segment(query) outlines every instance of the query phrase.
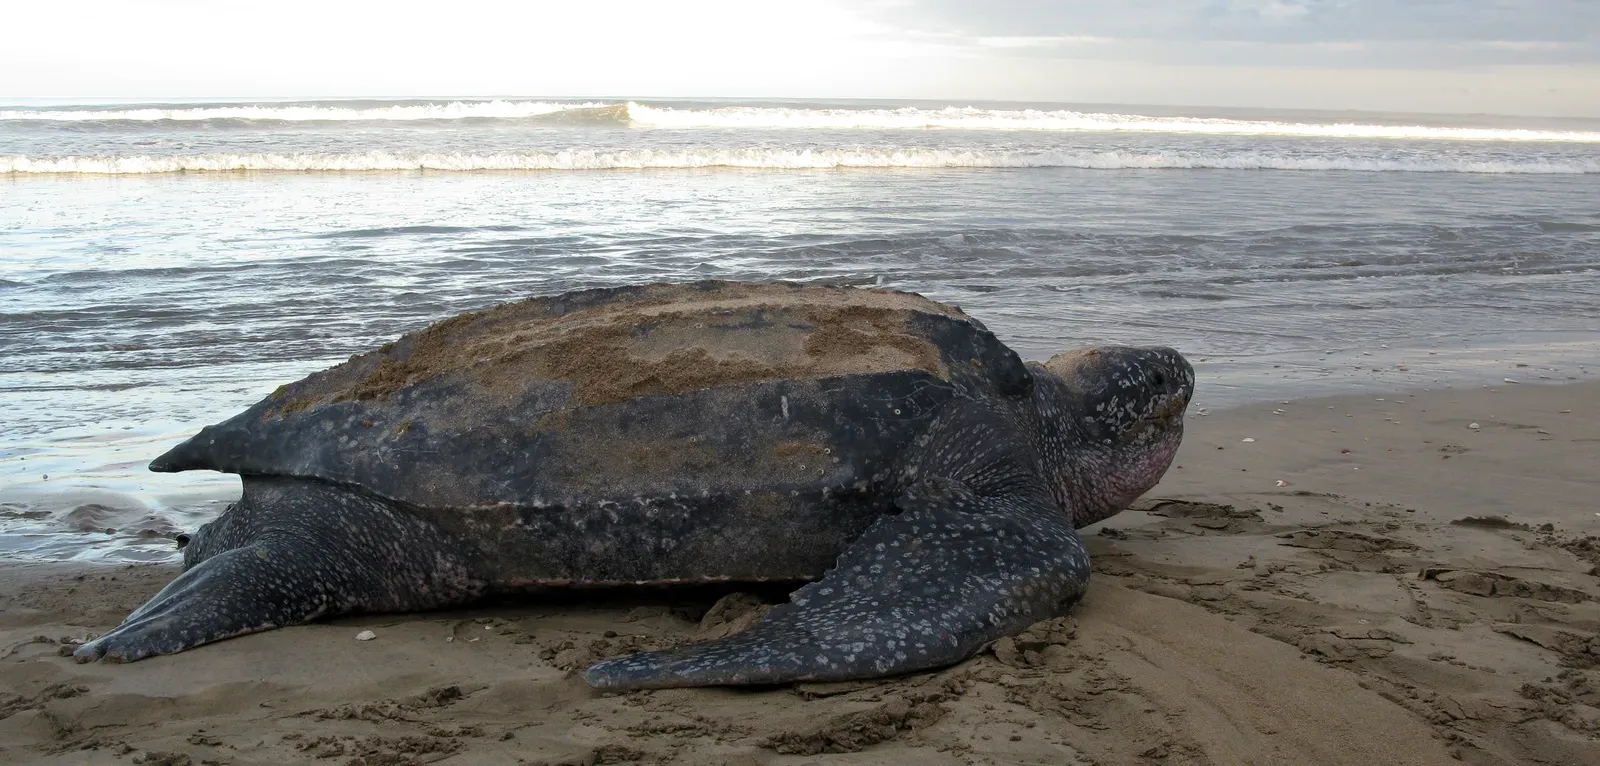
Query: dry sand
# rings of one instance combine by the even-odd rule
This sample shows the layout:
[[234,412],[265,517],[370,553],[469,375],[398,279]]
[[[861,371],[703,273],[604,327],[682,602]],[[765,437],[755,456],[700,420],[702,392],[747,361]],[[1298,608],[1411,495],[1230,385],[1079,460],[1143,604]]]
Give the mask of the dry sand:
[[739,601],[698,623],[708,604],[505,605],[460,612],[366,617],[268,632],[130,665],[75,665],[57,642],[108,629],[174,575],[169,566],[88,569],[66,564],[5,565],[0,601],[0,763],[197,763],[599,763],[1246,764],[1596,764],[1600,750],[1600,386],[1580,384],[1300,401],[1194,416],[1178,464],[1139,506],[1087,532],[1099,573],[1084,604],[956,668],[883,682],[746,691],[715,689],[598,695],[567,671],[595,657],[739,626]]

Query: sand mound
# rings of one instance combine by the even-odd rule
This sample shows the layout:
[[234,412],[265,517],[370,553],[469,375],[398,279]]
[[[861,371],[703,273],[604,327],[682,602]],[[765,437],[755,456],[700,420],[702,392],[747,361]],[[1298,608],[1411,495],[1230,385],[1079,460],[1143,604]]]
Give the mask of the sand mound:
[[[14,643],[0,678],[18,692],[0,696],[0,757],[11,763],[89,763],[174,754],[200,761],[255,763],[414,763],[457,753],[471,762],[757,764],[792,755],[868,759],[843,762],[958,764],[980,761],[1012,763],[1327,764],[1438,764],[1449,760],[1425,724],[1340,672],[1301,659],[1295,648],[1246,631],[1196,606],[1103,583],[1071,617],[1048,621],[956,668],[881,681],[807,685],[773,690],[677,690],[605,696],[585,687],[571,673],[602,657],[700,639],[715,631],[688,619],[696,609],[616,606],[478,610],[468,616],[440,614],[369,618],[273,631],[172,657],[126,665],[77,665],[56,653],[83,629],[54,624]],[[35,583],[58,598],[75,586],[79,608],[109,614],[135,605],[171,575],[171,568],[146,567],[80,582],[55,574]],[[7,636],[45,601],[12,593],[5,600]],[[377,634],[371,642],[353,639],[364,628]]]

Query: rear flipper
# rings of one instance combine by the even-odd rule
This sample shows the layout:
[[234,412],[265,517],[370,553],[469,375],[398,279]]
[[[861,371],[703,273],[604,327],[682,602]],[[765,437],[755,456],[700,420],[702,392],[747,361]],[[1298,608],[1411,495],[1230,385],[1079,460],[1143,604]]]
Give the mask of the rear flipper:
[[842,554],[835,568],[820,581],[805,586],[749,630],[728,638],[606,661],[590,667],[583,675],[588,684],[606,690],[847,680],[878,677],[949,665],[973,655],[987,643],[1058,614],[1081,596],[1090,575],[1089,556],[1068,520],[1049,498],[1030,496],[979,496],[957,481],[926,480],[897,500],[904,513],[881,518]]
[[176,653],[204,643],[308,621],[331,612],[347,611],[348,600],[331,591],[335,583],[316,577],[314,567],[304,566],[282,550],[288,546],[258,543],[217,554],[180,575],[115,629],[75,650],[74,658],[81,663],[101,659],[129,662],[155,655]]
[[224,515],[202,529],[187,551],[192,566],[109,633],[75,650],[74,658],[83,663],[97,660],[128,661],[184,651],[204,643],[341,614],[426,609],[473,600],[484,592],[485,585],[462,561],[462,546],[435,528],[382,499],[314,481],[282,478],[246,477],[244,498]]

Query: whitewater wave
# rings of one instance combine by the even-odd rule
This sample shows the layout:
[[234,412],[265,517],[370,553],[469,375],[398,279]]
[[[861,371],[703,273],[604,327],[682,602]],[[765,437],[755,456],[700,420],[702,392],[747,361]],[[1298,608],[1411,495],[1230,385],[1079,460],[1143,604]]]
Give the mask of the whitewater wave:
[[0,110],[0,121],[111,122],[123,121],[138,122],[265,121],[306,122],[399,121],[534,118],[574,111],[611,109],[615,119],[626,119],[626,105],[600,102],[572,103],[495,100],[479,102],[460,102],[348,107],[308,105],[251,105],[199,106],[179,108],[140,108],[97,110],[78,109]]
[[0,174],[18,175],[47,174],[129,175],[255,171],[278,172],[469,171],[549,171],[731,169],[777,170],[869,168],[1002,168],[1177,169],[1474,173],[1501,174],[1600,174],[1600,158],[1489,160],[1458,158],[1398,158],[1345,156],[1294,156],[1255,152],[1217,153],[1183,152],[1021,152],[911,148],[856,149],[706,148],[683,150],[577,150],[483,154],[461,153],[257,154],[210,154],[179,156],[72,156],[56,157],[0,156]]
[[626,103],[495,100],[420,104],[378,104],[367,106],[290,105],[228,105],[164,108],[0,110],[0,121],[46,121],[79,123],[154,122],[309,122],[569,119],[580,122],[601,121],[664,129],[949,130],[1076,132],[1114,132],[1286,136],[1328,138],[1600,143],[1600,131],[1423,126],[1348,122],[1321,123],[1191,117],[1161,117],[1133,114],[1063,110],[1001,110],[970,107],[924,108],[797,108],[736,106],[705,108],[683,108]]
[[1133,114],[1081,112],[1066,110],[992,110],[964,107],[937,109],[797,109],[754,107],[728,107],[712,109],[678,109],[630,104],[628,112],[632,124],[668,128],[932,129],[1066,131],[1109,131],[1292,136],[1332,138],[1600,142],[1600,132],[1415,126],[1350,123],[1299,123],[1189,117],[1155,117]]

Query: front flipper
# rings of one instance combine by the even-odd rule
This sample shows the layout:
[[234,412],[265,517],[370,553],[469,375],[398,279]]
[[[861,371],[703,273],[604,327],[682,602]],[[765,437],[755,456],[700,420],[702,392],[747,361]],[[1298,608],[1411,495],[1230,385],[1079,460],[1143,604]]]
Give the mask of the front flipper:
[[73,654],[78,663],[99,660],[130,662],[156,655],[176,653],[208,642],[311,620],[340,606],[343,600],[333,594],[329,578],[318,578],[282,549],[286,546],[261,543],[219,553],[180,575],[110,632],[78,648]]
[[583,673],[588,684],[606,690],[847,680],[878,677],[949,665],[973,655],[987,643],[1058,614],[1081,596],[1091,573],[1087,551],[1064,515],[1046,497],[1030,495],[979,496],[958,481],[924,481],[897,499],[904,513],[880,518],[840,556],[836,566],[823,579],[802,588],[750,629],[728,638],[600,662]]

